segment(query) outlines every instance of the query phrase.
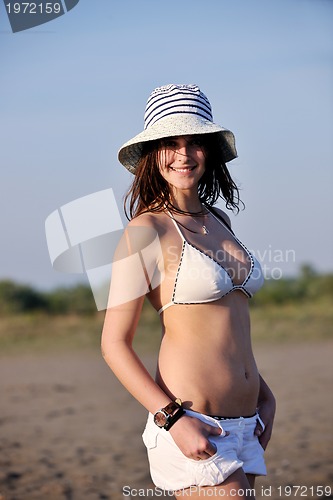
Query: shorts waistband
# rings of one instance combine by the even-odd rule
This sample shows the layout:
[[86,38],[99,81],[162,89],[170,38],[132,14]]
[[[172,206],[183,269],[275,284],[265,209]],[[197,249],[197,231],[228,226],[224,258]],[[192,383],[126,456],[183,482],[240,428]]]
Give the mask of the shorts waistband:
[[256,422],[259,422],[263,430],[265,430],[265,425],[257,411],[253,416],[241,417],[232,417],[217,419],[209,415],[204,414],[191,410],[186,409],[185,412],[186,415],[197,418],[209,424],[214,425],[214,424],[222,429],[226,428],[227,429],[238,428],[236,427],[243,426],[252,425]]
[[203,421],[211,424],[214,422],[216,426],[221,426],[223,421],[223,425],[227,425],[237,426],[241,424],[251,424],[258,419],[261,420],[257,412],[253,416],[243,417],[237,417],[233,418],[217,419],[211,416],[191,410],[186,409],[185,411],[186,415],[193,417],[198,418]]
[[252,418],[258,415],[256,411],[254,414],[247,416],[246,416],[228,417],[216,415],[206,415],[208,416],[215,419],[216,420],[232,420],[243,419]]

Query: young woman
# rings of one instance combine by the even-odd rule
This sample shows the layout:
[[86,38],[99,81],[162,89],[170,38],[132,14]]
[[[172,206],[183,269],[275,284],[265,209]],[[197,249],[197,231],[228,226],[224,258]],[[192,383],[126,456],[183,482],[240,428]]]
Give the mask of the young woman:
[[[147,448],[152,479],[157,487],[174,492],[176,497],[229,496],[236,498],[254,498],[250,491],[254,486],[255,476],[266,474],[263,454],[271,435],[276,401],[258,372],[251,347],[248,300],[264,283],[260,264],[233,233],[227,214],[213,206],[220,197],[224,198],[227,208],[238,210],[238,190],[225,164],[237,156],[233,134],[213,122],[210,103],[196,85],[168,85],[154,90],[148,100],[145,115],[145,130],[120,148],[119,161],[136,176],[128,196],[131,218],[115,256],[109,302],[102,337],[102,352],[107,363],[127,389],[149,412],[143,439]],[[132,348],[132,344],[145,296],[160,315],[162,335],[155,381],[149,374]]]

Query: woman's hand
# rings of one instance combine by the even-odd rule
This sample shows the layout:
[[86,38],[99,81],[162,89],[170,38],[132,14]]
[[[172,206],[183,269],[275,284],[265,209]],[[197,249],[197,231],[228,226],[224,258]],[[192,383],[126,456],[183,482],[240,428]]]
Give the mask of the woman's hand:
[[263,422],[265,426],[265,430],[258,419],[254,432],[254,434],[258,436],[259,441],[264,450],[266,448],[271,437],[273,427],[273,423],[276,409],[276,403],[273,394],[267,385],[260,376],[260,391],[258,403],[258,410],[260,418]]
[[216,446],[209,441],[209,436],[215,436],[219,435],[223,432],[220,427],[210,425],[203,422],[200,419],[184,415],[172,427],[169,431],[176,444],[185,456],[191,459],[198,460],[202,460],[207,459],[216,453]]

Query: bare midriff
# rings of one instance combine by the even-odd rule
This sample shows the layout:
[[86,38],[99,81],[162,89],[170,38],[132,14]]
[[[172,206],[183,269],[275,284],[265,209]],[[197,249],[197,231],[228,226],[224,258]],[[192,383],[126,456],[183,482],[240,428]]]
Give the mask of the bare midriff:
[[257,406],[259,387],[259,376],[251,347],[248,298],[238,289],[219,300],[207,304],[175,305],[168,308],[163,314],[163,328],[164,332],[159,355],[156,381],[171,398],[180,398],[183,402],[184,407],[201,413],[228,417],[249,416],[254,414]]

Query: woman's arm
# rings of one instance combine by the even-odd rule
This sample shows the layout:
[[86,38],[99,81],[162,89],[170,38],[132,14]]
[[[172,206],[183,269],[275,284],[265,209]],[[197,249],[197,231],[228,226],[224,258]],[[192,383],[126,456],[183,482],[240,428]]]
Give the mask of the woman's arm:
[[[165,394],[149,373],[133,349],[132,345],[142,309],[145,295],[151,287],[149,276],[156,278],[155,269],[160,258],[156,258],[156,251],[147,252],[147,248],[152,249],[151,243],[135,231],[135,238],[131,238],[131,234],[125,231],[124,236],[117,250],[112,271],[112,279],[110,291],[109,304],[106,314],[102,334],[101,346],[104,359],[122,384],[149,412],[154,413],[171,402],[170,397]],[[184,454],[192,458],[210,456],[215,453],[215,449],[208,439],[209,434],[219,434],[221,430],[185,415],[177,421],[170,431],[174,438],[176,443]]]
[[126,228],[118,245],[113,259],[111,283],[108,304],[102,333],[101,346],[104,359],[120,381],[133,396],[149,411],[154,413],[158,409],[167,405],[171,400],[154,381],[132,348],[132,344],[139,320],[145,296],[152,288],[151,277],[156,275],[156,270],[160,266],[161,250],[158,236],[150,216],[146,215],[132,220]]
[[103,357],[118,379],[124,386],[146,409],[152,413],[156,412],[160,408],[166,406],[171,400],[154,381],[133,349],[132,343],[139,319],[144,299],[144,297],[139,298],[125,304],[109,308],[106,313],[102,334],[102,340],[101,345]]
[[273,425],[274,418],[276,409],[276,403],[275,398],[272,392],[264,380],[260,375],[260,387],[257,405],[260,417],[265,425],[264,431],[259,421],[255,429],[255,433],[258,437],[261,445],[265,450],[271,437]]

